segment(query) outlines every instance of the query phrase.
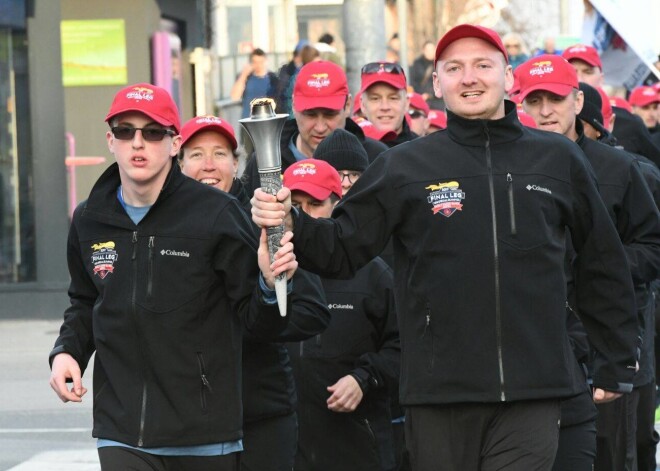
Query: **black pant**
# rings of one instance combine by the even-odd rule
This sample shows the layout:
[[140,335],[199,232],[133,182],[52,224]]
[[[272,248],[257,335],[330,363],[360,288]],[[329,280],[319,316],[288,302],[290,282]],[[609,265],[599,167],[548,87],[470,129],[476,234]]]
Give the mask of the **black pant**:
[[631,393],[625,394],[620,398],[604,404],[597,404],[598,414],[596,425],[597,429],[597,451],[594,466],[594,471],[633,471],[636,451],[636,410],[639,393],[635,388]]
[[582,423],[568,426],[561,428],[559,436],[559,444],[555,461],[552,471],[592,471],[594,461],[596,454],[596,424],[594,420]]
[[296,413],[252,422],[246,422],[243,427],[244,435],[243,441],[244,449],[241,455],[241,471],[291,471],[293,467],[297,445],[297,431],[298,427]]
[[412,469],[416,471],[494,471],[498,470],[515,471],[550,471],[555,458],[558,443],[560,410],[560,400],[541,400],[506,403],[480,404],[458,404],[427,406],[411,406],[406,409],[406,442],[410,454]]
[[99,448],[98,452],[102,471],[239,471],[240,454],[236,453],[220,456],[165,456],[153,455],[140,451],[123,447],[112,446]]
[[654,426],[655,416],[656,385],[655,380],[648,384],[637,388],[639,392],[639,400],[637,410],[637,431],[636,435],[637,461],[636,471],[656,471],[656,449],[659,438]]

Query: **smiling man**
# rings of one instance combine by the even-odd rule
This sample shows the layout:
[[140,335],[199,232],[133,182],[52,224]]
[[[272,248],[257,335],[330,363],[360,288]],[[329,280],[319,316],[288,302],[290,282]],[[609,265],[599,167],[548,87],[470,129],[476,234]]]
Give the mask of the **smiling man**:
[[434,82],[436,95],[444,97],[448,113],[447,129],[390,149],[369,166],[329,219],[312,219],[290,208],[290,192],[285,187],[276,197],[257,190],[253,199],[253,220],[262,227],[281,224],[283,217],[288,228],[295,228],[296,254],[301,265],[324,276],[347,277],[380,253],[391,236],[394,242],[395,286],[402,346],[400,403],[406,407],[406,440],[414,470],[457,469],[468,471],[502,469],[518,471],[551,470],[557,446],[560,399],[577,395],[587,388],[572,360],[565,322],[566,282],[564,273],[565,237],[570,235],[579,255],[575,266],[579,274],[578,305],[591,340],[602,355],[596,365],[594,401],[609,401],[632,389],[636,341],[635,303],[630,275],[624,270],[603,272],[602,265],[625,267],[627,262],[621,243],[604,207],[584,155],[575,144],[558,135],[521,126],[514,104],[503,99],[514,81],[503,43],[494,31],[479,26],[459,25],[445,34],[436,47]]

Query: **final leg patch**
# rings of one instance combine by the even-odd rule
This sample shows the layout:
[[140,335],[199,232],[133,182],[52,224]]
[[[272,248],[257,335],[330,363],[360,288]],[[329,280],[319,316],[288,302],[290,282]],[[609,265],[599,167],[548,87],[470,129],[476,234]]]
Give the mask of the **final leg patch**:
[[91,261],[94,266],[93,273],[103,279],[109,274],[114,272],[114,263],[118,260],[118,255],[115,249],[115,243],[111,241],[99,243],[91,245],[91,247],[94,251],[91,256]]
[[429,185],[425,189],[430,190],[427,200],[432,206],[433,215],[439,213],[446,217],[452,216],[457,210],[461,211],[463,207],[462,200],[465,199],[465,193],[459,188],[459,183],[455,181]]

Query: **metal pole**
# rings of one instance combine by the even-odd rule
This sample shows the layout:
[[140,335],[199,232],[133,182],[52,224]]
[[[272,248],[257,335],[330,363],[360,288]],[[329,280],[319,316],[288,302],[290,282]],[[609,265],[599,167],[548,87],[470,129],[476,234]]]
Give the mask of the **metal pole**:
[[349,87],[354,96],[359,91],[360,83],[360,69],[366,63],[385,59],[386,42],[385,33],[385,2],[381,0],[345,0],[343,6],[343,20],[346,51],[346,70]]
[[408,68],[408,48],[407,15],[407,0],[397,0],[398,26],[399,24],[398,32],[400,45],[399,60],[400,65],[406,73],[406,76],[409,77]]

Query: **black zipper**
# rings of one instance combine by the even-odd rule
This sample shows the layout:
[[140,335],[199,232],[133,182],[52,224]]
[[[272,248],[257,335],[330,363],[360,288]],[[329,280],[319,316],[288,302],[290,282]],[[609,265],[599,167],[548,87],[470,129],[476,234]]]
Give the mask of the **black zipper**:
[[[136,327],[136,329],[139,333],[139,324],[137,316],[136,304],[137,282],[137,277],[138,271],[137,260],[138,232],[133,230],[132,237],[133,249],[131,258],[133,266],[133,277],[132,300],[131,304],[133,317]],[[137,445],[142,448],[144,441],[144,433],[146,417],[147,397],[147,389],[146,372],[143,364],[143,382],[140,419],[139,432]],[[138,349],[140,353],[140,357],[144,358],[140,342],[138,342]]]
[[433,336],[431,330],[431,312],[429,303],[427,301],[426,308],[426,321],[423,333],[422,338],[425,339],[428,333],[430,336],[430,350],[429,369],[433,369],[434,365],[434,343]]
[[366,418],[363,419],[363,420],[370,436],[374,443],[376,442],[376,437],[374,432],[368,419]]
[[511,235],[516,235],[517,233],[516,225],[515,208],[514,199],[513,182],[511,173],[507,173],[507,183],[508,193],[509,209],[510,221]]
[[150,236],[148,243],[148,269],[147,292],[147,298],[150,298],[152,294],[153,282],[153,274],[154,242],[155,236]]
[[207,405],[206,392],[212,393],[213,391],[207,376],[202,352],[197,352],[197,356],[200,373],[201,384],[200,395],[201,406],[203,411],[206,411]]
[[494,265],[495,295],[496,329],[497,350],[500,382],[500,399],[503,403],[506,399],[504,385],[503,357],[502,346],[501,307],[501,302],[499,264],[499,256],[497,222],[497,218],[492,161],[490,146],[490,138],[487,126],[483,125],[486,137],[485,147],[488,172],[489,186],[491,205],[491,212],[493,232]]

